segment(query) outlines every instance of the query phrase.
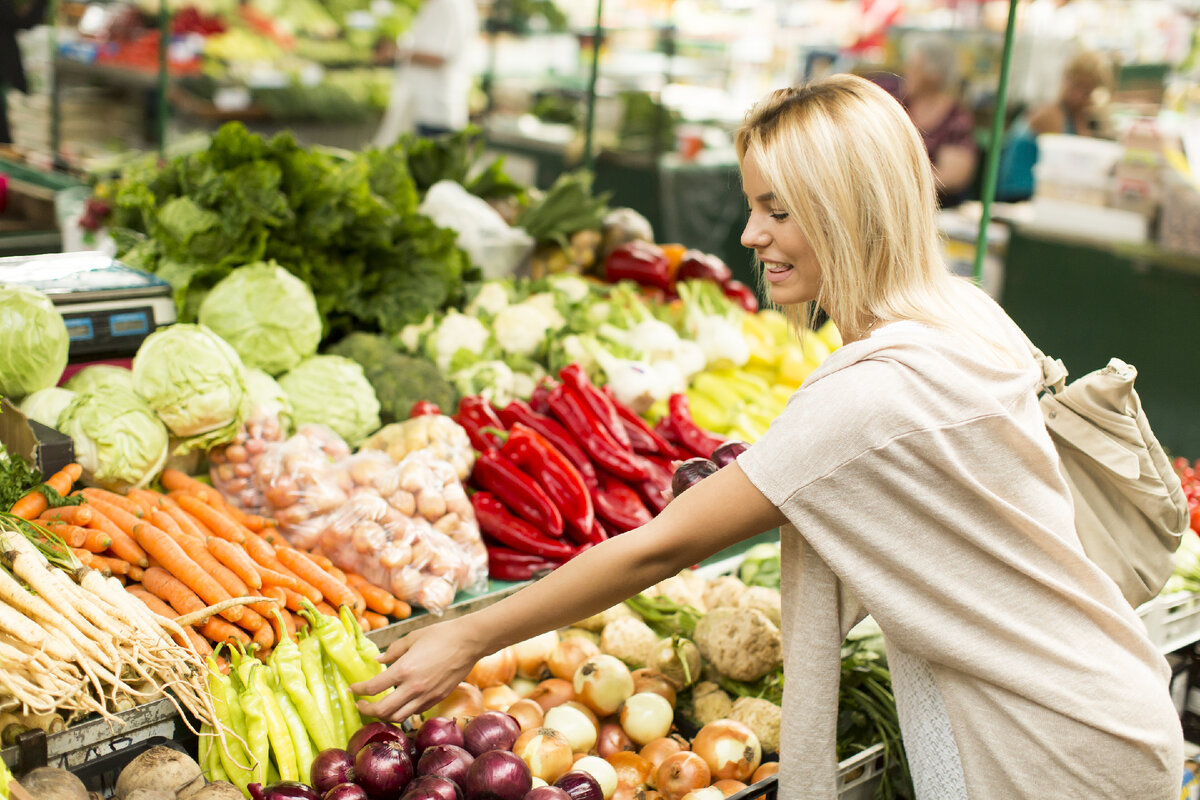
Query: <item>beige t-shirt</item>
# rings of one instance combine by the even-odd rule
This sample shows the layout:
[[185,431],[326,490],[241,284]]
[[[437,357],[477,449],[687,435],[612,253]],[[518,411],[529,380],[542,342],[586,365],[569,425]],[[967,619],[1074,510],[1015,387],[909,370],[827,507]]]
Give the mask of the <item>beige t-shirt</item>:
[[[783,528],[783,585],[786,692],[783,711],[780,797],[834,799],[839,646],[850,626],[869,612],[885,634],[902,725],[918,795],[925,800],[1069,797],[1157,800],[1178,797],[1182,772],[1182,734],[1168,691],[1169,670],[1115,584],[1085,557],[1074,531],[1072,502],[1035,398],[1039,374],[1031,359],[1023,368],[993,366],[975,349],[943,330],[902,321],[838,350],[808,379],[764,437],[738,459],[754,485],[784,512],[791,524]],[[988,301],[979,304],[995,335],[1025,353],[1020,332],[997,305]]]

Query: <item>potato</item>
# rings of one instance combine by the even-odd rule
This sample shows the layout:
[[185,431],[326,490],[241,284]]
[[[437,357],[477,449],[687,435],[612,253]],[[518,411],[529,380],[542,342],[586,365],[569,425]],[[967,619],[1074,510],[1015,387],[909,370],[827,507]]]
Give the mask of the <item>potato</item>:
[[88,800],[88,793],[83,783],[78,777],[66,770],[53,767],[41,767],[31,771],[16,782],[33,797],[39,800]]
[[199,765],[188,756],[168,747],[156,745],[138,756],[123,769],[116,782],[116,797],[120,800],[133,800],[131,793],[139,789],[156,790],[170,794],[186,794],[195,785],[204,785],[204,779]]
[[217,781],[209,784],[189,794],[179,794],[179,800],[243,800],[243,796],[240,790],[232,784],[224,781]]

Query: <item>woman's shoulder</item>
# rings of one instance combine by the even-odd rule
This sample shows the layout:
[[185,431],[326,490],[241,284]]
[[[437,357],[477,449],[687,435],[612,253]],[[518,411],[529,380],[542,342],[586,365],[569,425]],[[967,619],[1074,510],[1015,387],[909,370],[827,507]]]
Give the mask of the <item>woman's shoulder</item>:
[[1029,128],[1036,134],[1059,133],[1064,129],[1064,115],[1061,107],[1056,103],[1049,103],[1036,108],[1030,112],[1028,119]]

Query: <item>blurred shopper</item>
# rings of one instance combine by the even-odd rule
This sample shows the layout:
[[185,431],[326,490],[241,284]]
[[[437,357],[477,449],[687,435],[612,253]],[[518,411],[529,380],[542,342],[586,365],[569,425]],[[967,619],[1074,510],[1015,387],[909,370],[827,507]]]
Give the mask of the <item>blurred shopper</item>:
[[469,122],[469,99],[473,78],[473,57],[479,33],[479,19],[474,0],[423,0],[410,31],[398,42],[397,67],[389,104],[375,141],[379,147],[390,144],[411,125],[420,136],[431,137],[462,130]]
[[901,101],[921,135],[932,163],[940,202],[945,206],[960,203],[974,180],[979,161],[979,149],[974,136],[974,121],[971,113],[959,100],[961,80],[958,65],[958,56],[953,42],[943,35],[921,34],[911,40],[906,57]]
[[19,30],[30,28],[44,20],[47,6],[47,0],[32,0],[26,3],[19,0],[0,0],[0,142],[12,142],[7,120],[7,93],[10,88],[23,92],[28,91],[16,35]]
[[1034,192],[1034,167],[1038,159],[1037,136],[1043,134],[1063,134],[1093,137],[1103,136],[1107,128],[1103,114],[1105,90],[1111,90],[1114,84],[1112,65],[1105,55],[1093,51],[1081,51],[1069,61],[1064,69],[1057,99],[1017,118],[1005,139],[1000,159],[996,196],[1001,201],[1013,202],[1028,199]]

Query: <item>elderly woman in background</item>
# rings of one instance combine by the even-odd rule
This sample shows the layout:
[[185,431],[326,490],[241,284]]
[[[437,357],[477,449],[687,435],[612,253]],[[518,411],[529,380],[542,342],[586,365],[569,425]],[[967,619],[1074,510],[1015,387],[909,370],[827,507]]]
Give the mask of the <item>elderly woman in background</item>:
[[960,81],[957,52],[952,41],[942,35],[924,34],[911,39],[905,63],[904,82],[900,100],[920,133],[932,163],[941,205],[952,205],[961,201],[974,179],[979,160],[979,149],[974,136],[974,121],[970,112],[959,100]]
[[1111,89],[1113,82],[1113,72],[1111,64],[1103,54],[1093,51],[1080,51],[1065,67],[1057,100],[1035,110],[1029,115],[1028,125],[1035,134],[1053,133],[1086,136],[1098,136],[1103,128],[1097,101],[1098,90],[1104,88]]

